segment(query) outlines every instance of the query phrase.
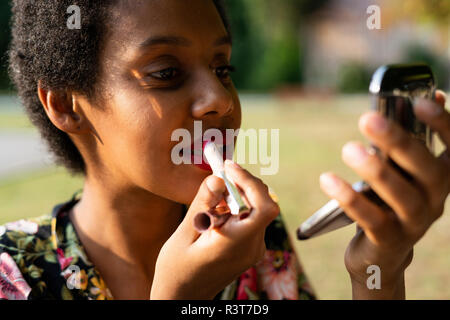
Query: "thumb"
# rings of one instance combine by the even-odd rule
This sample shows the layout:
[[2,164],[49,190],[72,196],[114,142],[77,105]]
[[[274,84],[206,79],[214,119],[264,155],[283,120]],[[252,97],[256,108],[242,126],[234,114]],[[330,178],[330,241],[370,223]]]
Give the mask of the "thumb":
[[224,198],[224,194],[226,191],[226,187],[223,179],[213,175],[206,178],[201,184],[196,196],[192,202],[186,215],[179,228],[179,231],[185,239],[191,243],[197,239],[200,234],[194,227],[194,218],[199,213],[206,212],[220,204]]

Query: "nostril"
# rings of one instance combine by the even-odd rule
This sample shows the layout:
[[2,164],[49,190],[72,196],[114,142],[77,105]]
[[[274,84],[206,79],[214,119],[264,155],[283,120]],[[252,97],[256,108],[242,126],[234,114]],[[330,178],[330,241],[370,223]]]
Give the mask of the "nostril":
[[210,111],[206,113],[204,114],[206,115],[214,115],[218,113],[217,111]]
[[244,213],[240,216],[240,220],[242,220],[246,219],[249,215],[249,213]]

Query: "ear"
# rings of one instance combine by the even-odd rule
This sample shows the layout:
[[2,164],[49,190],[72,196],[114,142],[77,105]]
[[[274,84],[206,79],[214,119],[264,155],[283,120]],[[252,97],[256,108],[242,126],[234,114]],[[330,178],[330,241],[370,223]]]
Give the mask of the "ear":
[[39,81],[38,88],[38,95],[48,117],[53,124],[59,129],[67,133],[78,134],[85,132],[88,127],[83,115],[75,112],[77,101],[76,96],[69,92],[58,90],[45,89]]

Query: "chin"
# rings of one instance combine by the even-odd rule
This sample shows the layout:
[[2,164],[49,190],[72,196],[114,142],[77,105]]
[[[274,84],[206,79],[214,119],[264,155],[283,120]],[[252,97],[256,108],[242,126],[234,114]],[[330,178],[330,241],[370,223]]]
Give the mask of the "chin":
[[212,174],[212,171],[205,170],[200,168],[193,165],[181,165],[184,167],[176,167],[173,172],[177,172],[177,174],[174,178],[169,180],[174,181],[169,185],[172,189],[168,192],[170,192],[171,196],[166,197],[173,201],[187,205],[190,205],[197,194],[202,183],[208,176]]

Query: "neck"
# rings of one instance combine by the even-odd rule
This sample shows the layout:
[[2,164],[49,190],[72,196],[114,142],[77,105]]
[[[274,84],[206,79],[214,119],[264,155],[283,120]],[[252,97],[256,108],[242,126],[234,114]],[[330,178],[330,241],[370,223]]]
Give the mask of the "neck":
[[182,219],[183,209],[182,205],[155,195],[144,190],[133,187],[115,187],[105,181],[91,179],[87,177],[84,186],[82,197],[70,213],[72,221],[89,258],[98,268],[101,273],[112,275],[115,271],[119,272],[125,269],[139,273],[144,277],[152,279],[157,256],[161,247],[173,233],[178,226]]

